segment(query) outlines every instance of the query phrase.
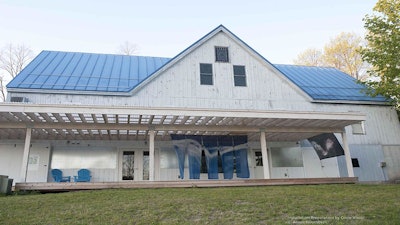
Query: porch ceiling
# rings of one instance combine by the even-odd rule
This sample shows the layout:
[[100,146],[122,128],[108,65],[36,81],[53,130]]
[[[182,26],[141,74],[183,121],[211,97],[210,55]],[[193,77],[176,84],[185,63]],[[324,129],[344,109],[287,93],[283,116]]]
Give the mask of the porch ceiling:
[[156,140],[170,140],[170,134],[208,135],[248,134],[250,140],[259,140],[259,131],[266,131],[268,141],[298,141],[322,133],[342,132],[345,126],[358,123],[365,120],[365,115],[353,112],[341,112],[337,113],[315,112],[269,111],[224,110],[206,109],[121,107],[103,106],[61,105],[46,105],[15,103],[1,103],[0,108],[0,139],[24,139],[26,128],[32,128],[32,139],[64,140],[146,140],[150,129],[156,132]]

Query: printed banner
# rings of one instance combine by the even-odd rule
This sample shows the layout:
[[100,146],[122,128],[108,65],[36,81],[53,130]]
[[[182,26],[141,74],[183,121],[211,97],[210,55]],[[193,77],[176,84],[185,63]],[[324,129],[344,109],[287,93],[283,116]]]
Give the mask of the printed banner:
[[312,137],[308,139],[314,148],[320,159],[320,160],[333,157],[344,155],[344,151],[342,147],[333,133],[326,133]]

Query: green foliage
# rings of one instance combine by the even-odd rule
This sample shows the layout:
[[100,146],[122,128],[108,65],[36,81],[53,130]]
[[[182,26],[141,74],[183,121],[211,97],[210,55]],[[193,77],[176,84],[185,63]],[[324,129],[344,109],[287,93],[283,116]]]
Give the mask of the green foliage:
[[359,71],[361,70],[363,63],[361,56],[359,52],[362,41],[361,37],[354,33],[348,33],[342,32],[333,39],[331,39],[329,43],[325,45],[324,50],[324,56],[323,54],[325,64],[336,68],[352,76],[357,79],[359,79]]
[[369,71],[372,78],[364,83],[370,88],[366,91],[370,96],[382,95],[392,100],[398,111],[400,108],[400,0],[379,0],[373,9],[375,14],[365,16],[364,20],[365,24],[364,26],[368,31],[365,38],[367,41],[367,46],[362,49],[361,53],[364,60],[373,66]]
[[173,188],[151,189],[125,189],[71,192],[67,193],[32,195],[15,195],[0,198],[0,224],[14,225],[35,224],[180,224],[313,224],[397,224],[400,220],[400,185],[313,185],[291,186],[240,187],[230,188]]
[[313,66],[327,66],[336,68],[352,76],[357,79],[361,79],[360,75],[359,73],[363,65],[363,61],[359,52],[360,46],[362,42],[362,38],[354,33],[349,33],[343,32],[338,35],[332,39],[325,45],[323,50],[312,48],[306,49],[304,52],[300,53],[294,61],[294,63],[298,65]]

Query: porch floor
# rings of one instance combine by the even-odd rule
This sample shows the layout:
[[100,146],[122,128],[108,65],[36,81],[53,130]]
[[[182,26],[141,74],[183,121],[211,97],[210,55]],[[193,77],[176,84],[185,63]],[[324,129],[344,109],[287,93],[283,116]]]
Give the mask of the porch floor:
[[28,191],[51,192],[58,192],[69,191],[84,190],[107,189],[130,188],[179,188],[202,187],[229,187],[252,186],[262,186],[285,185],[298,185],[321,184],[346,184],[359,182],[357,177],[342,177],[340,178],[301,178],[279,179],[251,179],[229,180],[191,180],[169,181],[143,181],[109,182],[82,182],[78,183],[74,182],[60,183],[49,182],[49,183],[44,182],[30,183],[16,183],[15,188],[16,191]]

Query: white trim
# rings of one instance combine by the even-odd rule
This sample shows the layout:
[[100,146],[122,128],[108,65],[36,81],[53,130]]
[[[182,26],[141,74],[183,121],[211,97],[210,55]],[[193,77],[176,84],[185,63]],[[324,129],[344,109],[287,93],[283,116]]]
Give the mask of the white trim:
[[21,172],[20,178],[21,182],[26,182],[28,165],[28,162],[30,150],[31,141],[32,131],[31,127],[26,129],[26,134],[24,146],[23,158],[22,159]]
[[341,132],[342,139],[344,152],[345,156],[347,170],[348,174],[348,177],[354,177],[354,172],[349,147],[347,139],[347,136],[345,131]]
[[248,45],[242,40],[229,31],[225,29],[223,29],[224,33],[244,49],[257,60],[266,66],[274,72],[279,75],[279,79],[280,78],[285,82],[299,94],[303,97],[308,101],[312,101],[313,100],[309,95],[293,82],[284,75],[280,70],[276,68],[274,64],[270,63],[269,61],[256,51]]
[[263,165],[264,179],[270,179],[270,172],[268,155],[266,141],[266,136],[264,131],[261,131],[260,134],[260,140],[262,156]]
[[219,27],[215,29],[187,48],[180,53],[165,64],[157,71],[156,72],[152,74],[140,83],[132,90],[129,93],[132,95],[137,92],[142,88],[146,86],[149,83],[156,78],[161,74],[173,66],[193,51],[210,39],[218,33],[222,31],[223,31],[227,32],[223,26],[219,26]]
[[57,94],[78,95],[84,95],[105,96],[120,96],[129,97],[133,95],[129,92],[131,91],[121,92],[115,92],[109,91],[111,92],[101,91],[89,91],[69,90],[62,90],[42,89],[37,89],[17,88],[10,88],[6,90],[10,93],[15,93],[19,94],[28,93],[51,94]]
[[70,113],[77,114],[81,113],[86,114],[114,114],[136,115],[160,115],[183,116],[225,117],[248,118],[300,119],[342,120],[349,120],[366,121],[366,115],[359,112],[326,112],[304,111],[289,111],[277,110],[271,111],[249,110],[235,110],[213,109],[205,109],[169,108],[143,107],[121,106],[110,106],[88,105],[76,105],[52,104],[29,104],[7,103],[0,103],[0,112],[43,113]]
[[155,134],[154,130],[150,130],[149,133],[149,179],[150,181],[154,181],[155,176],[155,159]]
[[328,104],[326,103],[333,104],[344,104],[361,105],[384,105],[389,106],[393,107],[392,106],[389,102],[369,101],[359,101],[341,100],[312,100],[311,103],[323,103]]

